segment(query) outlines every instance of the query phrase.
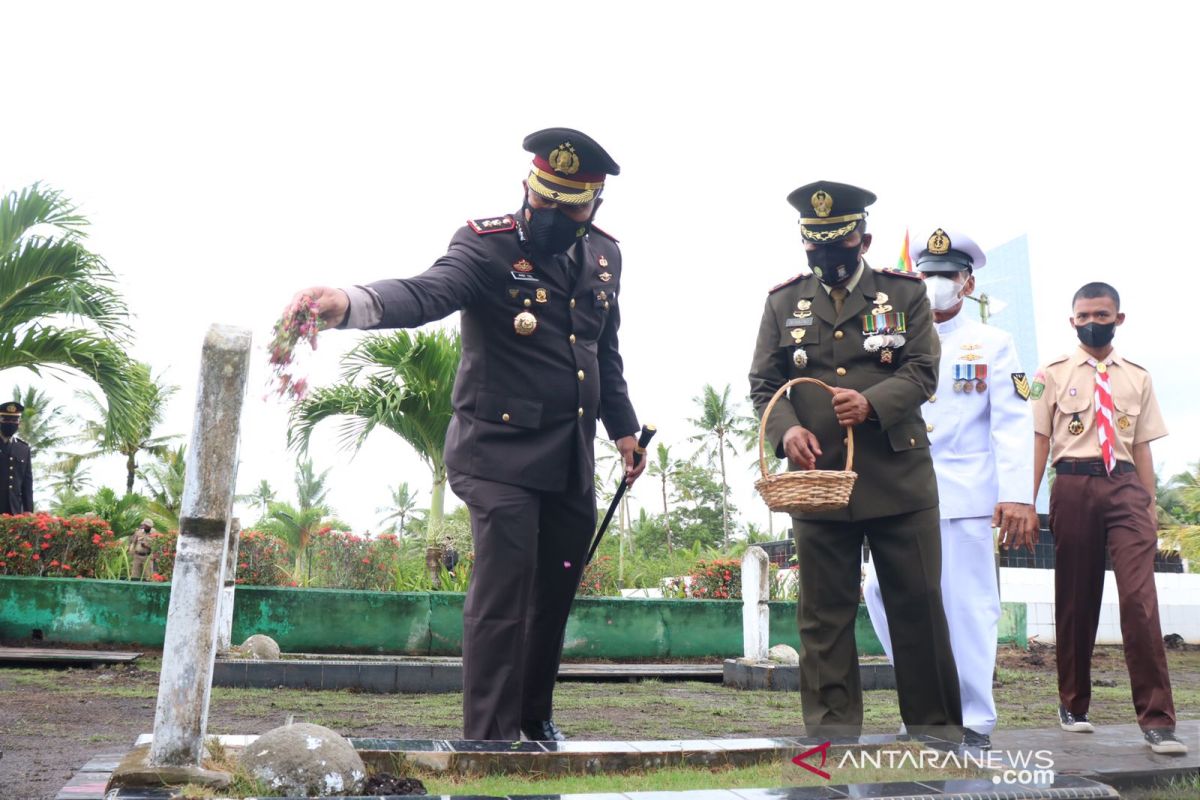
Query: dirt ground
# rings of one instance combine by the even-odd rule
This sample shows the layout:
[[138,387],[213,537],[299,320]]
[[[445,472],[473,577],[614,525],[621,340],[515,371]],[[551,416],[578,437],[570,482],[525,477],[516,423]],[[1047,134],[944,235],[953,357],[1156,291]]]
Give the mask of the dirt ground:
[[[160,661],[153,653],[135,665],[92,669],[0,669],[0,799],[37,800],[52,798],[78,768],[96,755],[125,752],[139,734],[152,731]],[[800,735],[799,697],[791,693],[742,692],[707,683],[563,683],[556,692],[556,721],[575,739],[658,739],[686,737]],[[208,729],[209,734],[260,734],[295,716],[295,720],[322,724],[347,735],[404,738],[458,738],[461,724],[461,695],[376,695],[344,691],[251,690],[215,688],[212,695]],[[1037,645],[1029,651],[1002,650],[997,665],[996,695],[1002,727],[1016,728],[1056,725],[1057,700],[1053,648]],[[1124,658],[1119,648],[1098,648],[1094,661],[1092,721],[1102,724],[1134,723]],[[1200,646],[1168,651],[1179,719],[1200,719]],[[865,693],[866,728],[871,732],[894,732],[899,724],[895,692],[879,691]],[[749,694],[754,696],[755,713],[749,716],[742,710]]]

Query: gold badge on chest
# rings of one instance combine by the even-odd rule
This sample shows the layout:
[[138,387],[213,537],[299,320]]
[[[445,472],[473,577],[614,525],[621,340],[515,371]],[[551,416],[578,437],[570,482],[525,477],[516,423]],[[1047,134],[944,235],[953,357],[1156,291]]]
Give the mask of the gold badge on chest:
[[536,317],[531,313],[527,311],[522,311],[514,317],[513,323],[515,332],[519,335],[524,336],[532,335],[536,329],[538,324]]
[[1075,413],[1068,425],[1068,431],[1073,435],[1081,435],[1084,431],[1084,425],[1078,413]]

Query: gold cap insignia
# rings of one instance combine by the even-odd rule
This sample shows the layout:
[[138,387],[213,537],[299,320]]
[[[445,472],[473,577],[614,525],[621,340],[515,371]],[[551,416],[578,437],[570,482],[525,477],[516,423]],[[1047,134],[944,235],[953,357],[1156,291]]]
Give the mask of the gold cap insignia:
[[819,190],[812,195],[811,201],[814,211],[818,217],[824,218],[829,216],[833,207],[833,197],[823,190]]
[[533,271],[534,267],[527,259],[521,259],[513,264],[513,269],[519,272],[527,273]]
[[564,142],[549,154],[547,161],[555,171],[567,175],[572,175],[579,171],[580,165],[579,158],[570,142]]
[[548,303],[548,295],[546,289],[542,288],[535,289],[535,298],[536,302],[541,303]]
[[15,403],[11,403],[3,405],[3,413],[7,413],[11,414],[13,413],[17,413],[17,409]]
[[951,249],[951,243],[950,239],[943,229],[939,228],[932,234],[928,240],[926,250],[933,255],[944,255]]
[[535,331],[538,324],[535,316],[531,313],[527,311],[523,311],[514,317],[513,323],[515,332],[519,335],[526,336],[530,335]]

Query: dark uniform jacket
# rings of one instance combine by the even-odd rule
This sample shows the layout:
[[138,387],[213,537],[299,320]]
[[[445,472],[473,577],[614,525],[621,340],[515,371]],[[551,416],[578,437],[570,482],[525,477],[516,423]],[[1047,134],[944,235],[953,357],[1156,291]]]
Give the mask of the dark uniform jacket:
[[[867,398],[873,410],[868,420],[854,429],[854,470],[858,475],[848,509],[800,515],[806,519],[841,520],[868,519],[905,513],[936,506],[938,500],[926,426],[919,409],[936,391],[940,348],[922,281],[904,274],[876,271],[866,266],[856,287],[845,299],[841,315],[837,317],[832,299],[814,275],[800,276],[772,290],[768,297],[759,331],[750,378],[752,399],[760,417],[776,390],[792,377],[814,377],[829,385],[857,390]],[[828,392],[811,384],[800,384],[790,389],[790,401],[781,398],[770,414],[765,438],[782,459],[784,432],[799,424],[815,433],[823,452],[816,469],[842,470],[846,463],[845,430],[838,425]],[[895,311],[906,313],[905,344],[894,349],[891,364],[882,363],[880,353],[865,350],[864,316],[870,314],[881,291]],[[796,367],[793,358],[797,343],[788,324],[802,299],[809,300],[812,316],[802,341],[808,359],[806,367]]]
[[[415,327],[461,310],[462,357],[453,392],[454,415],[446,437],[446,464],[458,472],[538,490],[563,491],[570,485],[591,490],[594,465],[593,445],[597,418],[602,420],[611,439],[638,433],[638,425],[626,386],[618,343],[621,256],[616,241],[596,229],[574,248],[575,263],[568,256],[536,257],[528,246],[525,233],[514,216],[473,221],[455,234],[446,253],[429,270],[413,278],[378,281],[369,285],[382,302],[382,319],[377,327]],[[519,335],[513,321],[522,311],[533,315],[538,325],[531,335]]]
[[0,513],[17,514],[33,512],[33,484],[30,446],[26,442],[14,437],[8,442],[0,441],[0,474],[6,476],[6,486],[0,494]]

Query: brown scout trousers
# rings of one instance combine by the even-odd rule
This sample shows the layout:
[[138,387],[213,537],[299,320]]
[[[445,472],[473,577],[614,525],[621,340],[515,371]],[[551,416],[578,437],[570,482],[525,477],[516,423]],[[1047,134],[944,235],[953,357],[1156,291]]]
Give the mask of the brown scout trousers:
[[465,602],[463,626],[464,738],[476,740],[519,740],[521,721],[551,719],[553,692],[561,658],[566,625],[597,519],[593,486],[564,492],[544,492],[449,471],[449,481],[456,495],[466,503],[470,513],[475,552],[473,573]]
[[1060,702],[1073,715],[1087,714],[1091,697],[1091,661],[1101,608],[1107,546],[1117,584],[1123,645],[1138,722],[1142,729],[1175,728],[1176,718],[1160,624],[1154,576],[1154,562],[1157,545],[1156,527],[1149,511],[1151,497],[1134,472],[1108,475],[1056,474],[1051,492],[1049,524],[1055,540],[1056,654]]

